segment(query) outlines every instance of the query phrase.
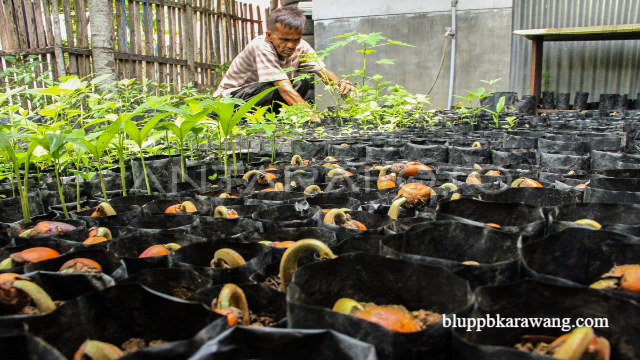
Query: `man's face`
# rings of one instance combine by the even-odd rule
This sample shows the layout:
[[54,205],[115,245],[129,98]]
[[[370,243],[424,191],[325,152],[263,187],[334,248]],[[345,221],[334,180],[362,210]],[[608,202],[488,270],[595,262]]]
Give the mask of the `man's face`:
[[283,27],[280,23],[276,23],[275,30],[266,32],[267,40],[271,42],[280,56],[289,57],[293,55],[293,53],[300,42],[302,38],[302,29],[294,29]]

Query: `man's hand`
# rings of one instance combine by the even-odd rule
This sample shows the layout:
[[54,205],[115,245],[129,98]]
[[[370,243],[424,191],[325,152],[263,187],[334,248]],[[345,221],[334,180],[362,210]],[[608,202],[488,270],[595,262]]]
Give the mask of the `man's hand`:
[[310,120],[311,122],[315,122],[320,123],[321,121],[319,115],[317,113],[313,112],[310,116]]
[[352,82],[346,79],[340,79],[336,74],[329,70],[324,68],[315,73],[320,77],[324,84],[328,86],[331,84],[334,89],[342,96],[346,95],[351,92],[355,90],[355,88],[352,83]]
[[352,83],[352,82],[346,79],[341,79],[333,84],[334,87],[338,93],[342,96],[346,95],[350,92],[355,90],[355,88]]

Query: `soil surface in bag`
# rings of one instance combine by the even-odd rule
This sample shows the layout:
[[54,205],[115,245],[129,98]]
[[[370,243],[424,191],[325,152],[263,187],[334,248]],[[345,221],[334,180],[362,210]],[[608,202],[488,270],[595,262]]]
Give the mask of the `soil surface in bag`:
[[[633,301],[617,298],[593,289],[561,286],[530,280],[523,280],[512,284],[481,287],[476,292],[478,307],[470,316],[474,318],[497,319],[499,314],[505,326],[485,327],[478,331],[467,331],[467,326],[453,328],[453,359],[468,360],[519,359],[523,360],[550,359],[550,357],[531,354],[517,350],[514,345],[520,342],[523,335],[548,335],[556,337],[571,331],[576,319],[597,318],[607,318],[608,327],[594,327],[595,334],[605,338],[611,343],[611,359],[640,359],[640,344],[637,340],[640,329],[640,324],[628,320],[640,317],[640,306]],[[538,326],[530,324],[524,326],[520,323],[509,326],[503,321],[508,318],[541,318],[547,320],[560,319],[556,323]],[[567,321],[568,328],[562,329],[563,321]]]
[[120,281],[119,283],[138,283],[158,292],[184,300],[193,300],[195,293],[199,290],[206,288],[211,280],[191,270],[179,268],[154,268],[140,271],[136,274]]
[[[179,249],[171,256],[172,266],[189,269],[211,279],[212,284],[222,284],[227,283],[244,284],[249,282],[249,278],[253,273],[270,263],[272,255],[270,247],[261,244],[241,243],[237,243],[220,240],[214,240],[201,243],[192,244]],[[233,250],[242,256],[246,263],[240,266],[232,268],[211,268],[211,262],[216,251],[225,248]]]
[[[640,263],[640,238],[601,230],[599,231],[575,228],[561,231],[548,236],[542,239],[525,244],[520,250],[524,269],[527,276],[536,279],[572,286],[579,285],[588,286],[597,281],[615,266]],[[602,290],[614,295],[640,300],[640,294],[615,290]]]
[[107,248],[110,251],[120,258],[125,265],[127,274],[130,276],[144,269],[169,267],[170,261],[169,256],[155,256],[143,258],[138,258],[145,250],[154,245],[163,245],[171,243],[175,243],[183,247],[191,244],[207,241],[204,238],[191,235],[172,233],[150,233],[148,234],[142,234],[126,236],[116,240],[110,241]]
[[29,320],[29,328],[31,332],[54,346],[70,359],[85,340],[90,339],[106,342],[119,346],[131,338],[142,338],[147,344],[151,341],[161,340],[166,342],[189,339],[214,320],[218,319],[222,316],[212,312],[198,303],[181,301],[144,288],[137,284],[120,284],[99,292],[83,296],[70,301],[49,315]]
[[210,211],[211,207],[210,203],[193,198],[185,197],[173,197],[175,198],[161,199],[152,201],[148,203],[144,206],[144,210],[146,214],[151,215],[156,215],[165,214],[167,209],[171,206],[183,203],[183,202],[188,201],[192,203],[196,207],[197,211],[196,212],[172,213],[172,215],[196,215],[205,213]]
[[[518,280],[520,276],[520,265],[517,247],[519,234],[508,233],[488,227],[483,227],[451,221],[436,221],[414,226],[403,234],[388,236],[381,240],[381,254],[412,261],[423,264],[437,266],[443,266],[455,274],[469,281],[472,290],[483,285],[506,283]],[[473,260],[476,264],[463,264]]]
[[574,204],[567,204],[559,206],[549,211],[548,218],[548,234],[570,228],[582,228],[593,229],[589,226],[575,223],[576,220],[584,219],[588,219],[596,221],[602,226],[602,230],[612,231],[625,233],[636,236],[638,233],[638,225],[640,225],[640,205],[632,204],[583,203],[578,203]]
[[24,334],[13,334],[4,336],[0,336],[0,353],[2,353],[2,358],[6,360],[39,359],[56,360],[68,360],[59,351],[52,346],[41,339],[28,333]]
[[[100,201],[94,200],[86,200],[80,202],[81,209],[94,208],[100,204]],[[61,218],[64,218],[64,214],[63,209],[61,205],[56,205],[48,207],[50,210],[60,214]],[[71,217],[71,212],[77,210],[77,202],[70,203],[66,203],[67,211]]]
[[[335,259],[310,264],[298,269],[288,290],[287,298],[289,328],[327,328],[375,345],[378,357],[382,359],[449,359],[450,347],[450,329],[443,327],[442,320],[418,332],[408,333],[393,332],[379,325],[356,317],[331,311],[336,300],[345,297],[362,302],[370,302],[380,305],[403,305],[410,311],[424,310],[444,314],[466,314],[471,308],[474,301],[467,282],[443,268],[423,265],[407,261],[360,253],[353,253],[340,256]],[[341,274],[338,278],[334,274]]]
[[571,192],[559,190],[551,188],[510,188],[502,192],[493,194],[481,193],[479,197],[483,201],[503,203],[522,203],[533,206],[545,207],[556,206],[565,204],[578,202],[578,198],[577,194],[572,194]]
[[153,346],[149,346],[134,352],[125,355],[117,360],[159,360],[164,359],[168,360],[183,359],[187,359],[202,347],[203,344],[219,335],[223,332],[228,329],[228,322],[226,318],[219,318],[209,324],[201,330],[194,336],[186,340],[179,340]]
[[[251,314],[251,326],[286,327],[286,295],[263,284],[245,284],[243,285],[238,285],[244,293],[247,301],[249,310]],[[199,290],[195,295],[193,301],[198,301],[211,308],[213,299],[217,299],[224,285],[215,285]],[[242,324],[241,318],[237,320]]]
[[126,226],[134,219],[143,216],[142,209],[137,205],[131,205],[127,206],[112,206],[116,214],[111,216],[92,216],[92,214],[95,210],[95,208],[80,211],[80,212],[73,211],[69,212],[71,217],[85,221],[88,227],[99,227],[122,226]]
[[[250,233],[242,237],[242,241],[253,243],[264,241],[276,242],[295,241],[306,239],[314,239],[319,240],[328,246],[333,246],[337,244],[335,233],[329,230],[315,227],[305,227],[301,228],[283,228],[263,233],[255,232]],[[273,257],[272,261],[279,261],[287,248],[283,248],[275,247],[275,243],[272,248]],[[305,256],[306,252],[301,256]]]
[[436,216],[436,220],[452,220],[465,222],[477,225],[485,225],[489,223],[500,225],[500,230],[515,233],[519,233],[523,236],[523,240],[530,240],[540,238],[544,235],[545,220],[541,208],[517,203],[496,203],[486,202],[469,199],[459,199],[461,200],[452,201],[439,204]]
[[224,239],[241,236],[254,231],[263,231],[263,226],[261,222],[257,220],[245,218],[226,218],[204,217],[200,216],[197,225],[192,230],[192,234],[209,239]]
[[[322,227],[335,232],[338,243],[339,242],[353,236],[370,235],[380,235],[384,234],[384,227],[393,221],[389,216],[373,214],[363,211],[349,211],[348,213],[352,219],[360,222],[365,226],[367,230],[349,229],[341,226],[324,223],[324,217],[326,214],[321,212],[317,213],[316,216]],[[336,218],[338,224],[340,220]]]
[[246,327],[238,326],[227,330],[219,336],[204,344],[190,359],[194,360],[217,359],[227,360],[238,359],[291,360],[307,359],[314,360],[328,359],[361,360],[377,360],[373,345],[368,344],[330,330],[304,330]]

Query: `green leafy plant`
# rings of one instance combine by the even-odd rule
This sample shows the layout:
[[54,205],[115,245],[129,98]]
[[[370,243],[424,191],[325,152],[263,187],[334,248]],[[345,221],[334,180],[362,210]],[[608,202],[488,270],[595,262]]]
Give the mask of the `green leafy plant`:
[[[31,220],[28,198],[28,180],[30,157],[37,145],[37,144],[33,142],[29,143],[27,150],[23,151],[17,150],[21,147],[16,142],[21,139],[26,139],[25,135],[9,133],[7,132],[0,132],[0,148],[4,157],[10,161],[17,182],[22,209],[24,222],[28,224]],[[20,169],[20,165],[24,165],[24,182],[21,176]]]
[[31,142],[40,146],[47,152],[54,166],[54,170],[58,192],[64,214],[66,219],[70,219],[64,198],[62,182],[60,180],[60,174],[63,156],[67,150],[65,146],[68,140],[68,135],[64,134],[47,131],[47,132],[32,135],[28,138]]
[[503,125],[503,128],[507,129],[509,131],[513,130],[513,129],[516,125],[518,120],[517,117],[518,116],[509,116],[505,119],[508,123],[507,125]]
[[92,156],[96,162],[96,166],[98,173],[102,190],[104,201],[108,202],[108,197],[106,191],[102,169],[101,162],[106,151],[113,139],[120,130],[121,123],[122,119],[117,119],[101,132],[89,137],[89,140],[80,134],[75,134],[77,136],[69,137],[68,140],[81,148]]
[[[221,136],[224,136],[225,154],[223,157],[225,172],[225,176],[228,176],[227,161],[227,155],[229,148],[229,141],[231,133],[236,126],[255,105],[261,99],[276,88],[275,87],[263,91],[242,105],[236,108],[238,104],[237,99],[233,99],[228,97],[214,102],[207,107],[207,112],[212,111],[217,114],[217,121]],[[234,168],[234,174],[237,175],[237,163],[235,150],[233,140],[231,143]]]
[[144,144],[152,130],[155,128],[159,121],[169,114],[158,114],[150,119],[143,125],[141,129],[138,129],[138,125],[130,118],[124,119],[124,129],[129,138],[137,147],[138,154],[140,158],[143,170],[147,192],[151,196],[151,189],[144,160],[144,155],[143,151],[145,147]]
[[496,105],[496,111],[494,111],[487,109],[487,111],[491,113],[494,122],[494,126],[495,128],[499,128],[499,117],[501,112],[503,111],[506,99],[506,97],[502,96],[498,101]]

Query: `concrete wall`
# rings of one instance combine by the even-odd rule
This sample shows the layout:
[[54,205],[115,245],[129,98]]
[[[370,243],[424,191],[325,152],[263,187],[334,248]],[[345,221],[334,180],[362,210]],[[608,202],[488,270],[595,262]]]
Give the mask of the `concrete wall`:
[[[388,45],[379,49],[368,62],[367,75],[381,74],[393,84],[403,85],[410,93],[426,94],[433,83],[442,59],[445,28],[451,26],[450,0],[412,0],[314,0],[315,36],[316,50],[324,49],[335,40],[331,37],[354,31],[359,32],[380,32],[388,38],[418,46],[414,48]],[[457,26],[456,77],[454,94],[464,94],[465,89],[475,89],[483,84],[479,81],[500,78],[501,90],[508,90],[512,24],[512,0],[459,0]],[[362,56],[350,48],[346,47],[335,50],[325,61],[329,69],[343,75],[350,73],[347,69],[362,67]],[[450,56],[449,48],[446,55],[444,66],[431,96],[433,107],[446,107],[449,82]],[[395,59],[395,65],[377,65],[373,61],[387,58]],[[326,107],[330,96],[324,95],[317,102],[320,108]],[[316,93],[320,95],[324,92],[318,86]]]
[[[321,20],[352,17],[360,17],[399,14],[443,12],[449,12],[451,8],[451,0],[332,0],[313,0],[313,18],[317,20]],[[459,0],[457,7],[458,11],[485,9],[512,8],[512,0]]]

